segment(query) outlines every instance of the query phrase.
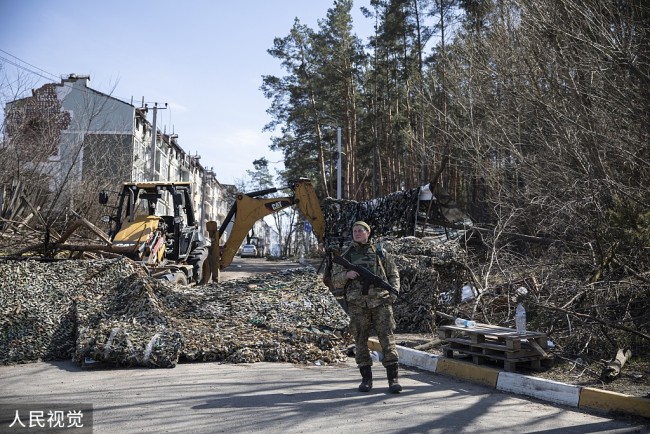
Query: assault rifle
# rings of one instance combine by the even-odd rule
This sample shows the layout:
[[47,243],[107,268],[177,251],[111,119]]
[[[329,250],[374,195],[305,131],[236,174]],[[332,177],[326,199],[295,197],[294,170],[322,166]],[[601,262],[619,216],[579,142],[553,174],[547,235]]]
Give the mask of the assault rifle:
[[[370,284],[386,289],[400,299],[413,306],[413,303],[402,296],[397,289],[367,269],[353,264],[348,261],[342,256],[332,251],[332,262],[340,265],[349,270],[352,270],[357,272],[363,280],[363,294],[367,295]],[[454,316],[438,311],[432,311],[437,315],[443,318],[448,319],[453,321]]]
[[377,287],[380,287],[390,292],[396,296],[401,298],[398,290],[380,277],[363,267],[352,264],[341,255],[334,253],[332,255],[332,262],[340,265],[349,270],[357,272],[361,277],[363,284],[363,289],[362,291],[363,295],[367,295],[371,284]]

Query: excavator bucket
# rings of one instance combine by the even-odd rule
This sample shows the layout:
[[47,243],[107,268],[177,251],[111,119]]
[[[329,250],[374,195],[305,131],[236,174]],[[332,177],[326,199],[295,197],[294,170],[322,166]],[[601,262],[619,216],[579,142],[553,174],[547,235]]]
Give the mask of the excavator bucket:
[[[291,206],[296,206],[312,226],[312,230],[320,242],[324,240],[325,222],[318,198],[309,179],[303,178],[291,182],[288,188],[277,189],[273,188],[247,193],[237,193],[235,201],[219,229],[216,222],[211,221],[206,224],[206,228],[212,240],[209,259],[211,271],[210,275],[213,281],[219,282],[219,269],[229,266],[246,235],[257,220]],[[286,197],[261,197],[284,189],[291,189],[293,194]],[[232,222],[232,227],[222,248],[220,244],[220,238],[224,231]]]

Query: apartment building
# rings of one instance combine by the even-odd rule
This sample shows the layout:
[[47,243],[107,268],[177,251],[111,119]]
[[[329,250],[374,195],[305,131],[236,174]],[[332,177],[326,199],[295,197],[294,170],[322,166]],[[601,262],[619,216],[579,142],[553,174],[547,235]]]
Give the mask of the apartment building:
[[[218,182],[214,170],[203,167],[200,163],[200,156],[188,154],[178,143],[178,135],[162,132],[146,119],[149,113],[163,107],[139,107],[89,87],[90,76],[71,74],[57,83],[49,83],[32,91],[32,96],[7,103],[5,110],[5,146],[14,146],[31,170],[36,170],[47,180],[51,191],[67,190],[72,196],[73,190],[83,185],[95,185],[99,189],[111,186],[116,189],[123,182],[163,181],[192,183],[195,209],[202,222],[210,220],[222,221],[228,212],[230,189]],[[170,200],[158,202],[160,214],[170,214]]]

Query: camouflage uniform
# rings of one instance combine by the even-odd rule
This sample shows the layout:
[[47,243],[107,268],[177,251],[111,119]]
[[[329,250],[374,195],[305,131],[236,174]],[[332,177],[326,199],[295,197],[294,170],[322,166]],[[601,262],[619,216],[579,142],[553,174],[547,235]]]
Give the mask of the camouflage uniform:
[[[350,328],[355,338],[356,348],[356,363],[360,367],[373,365],[368,346],[368,340],[374,325],[384,356],[382,363],[385,366],[398,364],[398,356],[395,339],[393,334],[396,326],[393,316],[392,303],[396,297],[387,290],[370,285],[367,294],[363,295],[363,280],[359,278],[350,280],[346,277],[347,269],[335,263],[332,270],[332,282],[336,288],[345,288],[345,292],[350,320]],[[391,256],[383,251],[383,261],[372,243],[360,244],[353,241],[348,249],[342,255],[352,264],[366,268],[389,283],[399,291],[400,286],[399,273]]]

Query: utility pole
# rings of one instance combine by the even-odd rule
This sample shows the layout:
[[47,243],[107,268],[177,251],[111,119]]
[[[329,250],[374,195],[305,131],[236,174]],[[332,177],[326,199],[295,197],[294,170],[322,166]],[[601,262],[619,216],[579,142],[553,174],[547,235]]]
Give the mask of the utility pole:
[[[338,155],[337,162],[337,194],[336,198],[341,200],[342,196],[342,150],[341,135],[342,131],[340,126],[336,126],[337,132],[337,151]],[[323,124],[324,127],[333,128],[335,127],[332,125],[327,125]],[[324,117],[329,118],[333,120],[337,120],[327,115],[323,115]]]
[[341,199],[342,195],[342,183],[341,162],[342,158],[341,149],[341,127],[337,127],[337,145],[338,149],[337,172],[337,199]]
[[[157,141],[157,110],[167,109],[167,102],[164,108],[158,107],[158,103],[155,101],[153,109],[152,134],[151,158],[150,177],[150,181],[153,182],[155,181],[155,161]],[[147,105],[145,103],[145,109],[148,109]]]

